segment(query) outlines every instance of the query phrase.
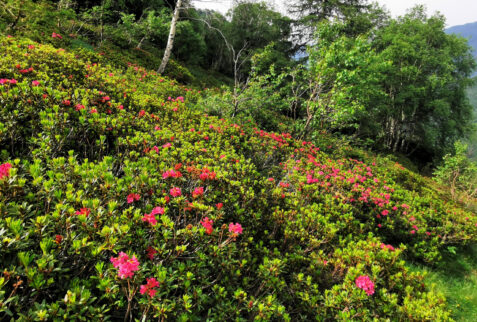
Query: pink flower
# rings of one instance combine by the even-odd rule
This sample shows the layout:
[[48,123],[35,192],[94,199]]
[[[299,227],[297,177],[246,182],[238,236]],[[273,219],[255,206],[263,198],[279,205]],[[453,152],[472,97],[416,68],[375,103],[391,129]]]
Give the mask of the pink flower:
[[374,294],[375,290],[374,288],[375,286],[373,282],[371,280],[367,275],[362,275],[357,278],[356,278],[355,282],[357,287],[365,291],[368,296]]
[[97,109],[96,108],[92,108],[89,113],[92,114],[93,114],[97,113]]
[[271,178],[266,179],[270,182],[274,182],[275,179],[270,177]]
[[162,214],[160,215],[164,214],[165,210],[164,208],[160,207],[155,207],[151,212],[152,215]]
[[10,163],[0,164],[0,179],[4,178],[9,176],[9,171],[12,166]]
[[123,252],[120,252],[118,257],[117,258],[111,257],[110,260],[114,267],[119,269],[118,274],[118,276],[122,279],[133,277],[134,273],[134,272],[139,270],[139,263],[135,256],[132,256],[132,258],[129,258],[129,256]]
[[182,195],[181,189],[179,187],[175,187],[171,189],[170,190],[170,195],[174,197],[178,197]]
[[75,214],[78,215],[83,215],[87,217],[88,217],[91,211],[89,208],[81,208],[78,212],[77,210]]
[[157,224],[157,220],[155,216],[155,215],[160,214],[164,214],[164,208],[160,207],[155,207],[151,212],[150,214],[146,214],[142,217],[142,221],[150,223],[153,227],[154,226]]
[[380,213],[384,216],[386,216],[390,213],[389,212],[388,210],[384,210]]
[[207,217],[205,217],[203,221],[200,221],[201,225],[205,228],[207,234],[210,235],[212,233],[213,229],[213,221],[211,220]]
[[204,193],[204,188],[202,187],[198,187],[196,188],[195,188],[192,194],[193,198],[195,198],[203,195]]
[[143,285],[142,284],[140,288],[140,292],[143,296],[146,292],[150,297],[153,297],[156,293],[158,291],[153,288],[159,287],[160,283],[153,277],[151,278],[147,278],[147,284]]
[[169,142],[165,144],[161,147],[165,148],[168,148],[172,146],[173,145]]
[[388,244],[389,245],[387,245],[383,243],[380,245],[381,249],[389,249],[390,251],[394,251],[395,249],[393,246]]
[[10,79],[10,84],[17,84],[17,80],[15,79]]
[[140,195],[135,193],[134,193],[127,195],[127,203],[129,204],[134,202],[135,201],[141,200],[140,199]]
[[55,38],[62,39],[62,36],[61,35],[54,32],[52,34],[52,38]]
[[232,224],[234,223],[230,223],[229,226],[229,232],[230,232],[234,235],[238,235],[242,233],[243,231],[242,226],[238,223]]
[[81,110],[85,108],[85,106],[81,104],[77,104],[75,107],[77,112],[78,111]]
[[64,104],[62,105],[69,106],[71,105],[71,101],[69,100],[64,100],[62,103]]
[[162,176],[163,176],[163,179],[166,179],[171,177],[173,178],[177,178],[182,177],[182,173],[178,171],[172,170],[167,170],[169,171],[165,171]]
[[39,81],[35,80],[33,81],[32,82],[32,86],[36,86],[35,87],[40,85]]
[[203,172],[199,175],[199,179],[203,181],[210,180],[214,180],[216,177],[216,173],[212,171],[211,171],[207,168],[203,168],[202,171]]
[[401,206],[402,208],[409,209],[409,205],[403,203]]

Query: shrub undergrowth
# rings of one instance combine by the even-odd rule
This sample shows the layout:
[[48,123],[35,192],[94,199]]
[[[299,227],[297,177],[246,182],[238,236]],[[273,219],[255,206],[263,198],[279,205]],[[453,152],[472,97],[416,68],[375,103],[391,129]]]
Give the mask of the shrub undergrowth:
[[443,248],[476,242],[477,216],[457,206],[427,180],[386,158],[379,158],[324,137],[315,144],[294,139],[290,134],[266,132],[247,124],[239,124],[203,114],[197,103],[202,93],[132,64],[122,71],[105,64],[105,60],[90,51],[68,51],[25,38],[0,37],[3,54],[0,58],[0,163],[3,167],[0,172],[0,317],[27,320],[153,319],[188,320],[311,320],[360,320],[383,319],[403,320],[450,319],[444,297],[425,286],[422,275],[408,270],[405,258],[430,263],[440,259]]

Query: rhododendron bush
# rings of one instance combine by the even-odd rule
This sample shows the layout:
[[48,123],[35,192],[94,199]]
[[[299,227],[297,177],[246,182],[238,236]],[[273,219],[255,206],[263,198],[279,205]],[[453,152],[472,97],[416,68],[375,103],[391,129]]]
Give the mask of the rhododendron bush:
[[412,258],[427,262],[438,261],[444,248],[477,240],[477,217],[449,201],[425,179],[388,160],[363,153],[357,158],[348,147],[300,141],[285,133],[267,133],[248,124],[237,124],[203,114],[195,103],[202,94],[134,65],[123,71],[90,61],[79,54],[22,39],[2,37],[0,63],[0,271],[0,319],[52,320],[98,319],[231,320],[394,319],[398,320],[449,319],[444,298],[422,283],[422,276],[407,270],[405,259]]

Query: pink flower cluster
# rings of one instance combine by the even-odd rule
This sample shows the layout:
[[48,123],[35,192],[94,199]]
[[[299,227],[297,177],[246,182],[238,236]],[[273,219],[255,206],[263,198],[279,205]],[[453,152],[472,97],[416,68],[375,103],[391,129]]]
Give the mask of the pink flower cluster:
[[166,179],[171,177],[173,178],[177,178],[182,177],[182,173],[179,171],[171,170],[167,170],[169,171],[165,171],[162,176],[163,176],[163,179]]
[[170,195],[174,197],[178,197],[182,195],[182,192],[180,188],[179,187],[175,187],[171,189],[170,190]]
[[381,249],[387,249],[391,251],[393,251],[396,249],[391,245],[387,244],[387,245],[383,243],[380,246]]
[[203,181],[210,180],[214,180],[216,177],[216,173],[212,171],[211,171],[207,168],[203,168],[202,171],[203,172],[199,175],[199,179]]
[[207,217],[205,217],[204,220],[203,220],[200,222],[201,224],[205,229],[207,234],[210,235],[212,233],[213,229],[213,221],[211,220]]
[[160,214],[164,214],[164,208],[160,207],[155,207],[151,212],[150,214],[146,214],[142,217],[142,221],[150,223],[153,227],[154,226],[157,224],[157,220],[155,216],[155,215]]
[[243,231],[242,226],[238,223],[232,224],[234,223],[230,223],[229,226],[229,232],[230,232],[234,235],[238,235],[242,233]]
[[139,263],[136,257],[132,255],[132,258],[129,258],[129,256],[123,252],[120,252],[118,257],[117,258],[111,257],[110,260],[114,267],[119,269],[118,274],[118,276],[122,279],[133,277],[134,273],[134,272],[139,270]]
[[127,203],[129,204],[134,202],[135,201],[139,201],[140,199],[140,195],[136,193],[132,193],[127,196]]
[[356,278],[355,282],[357,287],[365,291],[368,296],[374,294],[375,290],[374,288],[375,286],[374,284],[369,277],[370,276],[364,275],[362,275],[357,278]]
[[0,179],[4,178],[9,176],[9,171],[12,166],[10,163],[0,164]]
[[157,291],[157,290],[153,288],[159,287],[160,283],[153,277],[151,278],[147,278],[147,284],[143,285],[142,284],[140,288],[140,292],[143,296],[146,292],[150,297],[154,297]]
[[202,187],[199,187],[195,188],[192,194],[192,197],[195,198],[196,198],[203,195],[204,193],[204,188]]
[[52,34],[52,38],[56,38],[61,39],[63,38],[61,35],[54,32]]
[[13,79],[0,79],[0,85],[7,84],[17,84],[17,80]]

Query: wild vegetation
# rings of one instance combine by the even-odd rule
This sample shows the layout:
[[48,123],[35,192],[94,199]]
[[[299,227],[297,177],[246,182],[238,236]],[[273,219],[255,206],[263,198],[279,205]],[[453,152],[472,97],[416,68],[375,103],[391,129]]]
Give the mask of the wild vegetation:
[[[24,1],[20,3],[2,0],[1,23],[5,34],[0,36],[0,272],[0,318],[6,320],[281,320],[451,320],[458,317],[453,296],[444,285],[431,285],[422,272],[440,269],[452,253],[474,245],[477,239],[475,196],[467,189],[476,170],[463,143],[456,143],[454,151],[446,146],[471,133],[471,109],[464,93],[474,66],[464,39],[444,34],[442,16],[427,17],[421,7],[394,21],[372,6],[330,25],[324,18],[312,25],[318,45],[309,47],[307,63],[289,59],[293,43],[279,38],[292,22],[262,3],[239,3],[226,18],[217,13],[183,9],[188,15],[178,22],[186,44],[176,40],[173,55],[178,61],[169,62],[165,74],[157,73],[169,30],[163,26],[173,13],[165,2],[117,1],[49,1]],[[204,89],[201,85],[208,81],[202,68],[214,68],[227,81],[222,88]],[[435,178],[422,177],[404,156],[407,152],[417,164],[433,167]],[[188,43],[203,44],[203,57],[182,52]],[[380,28],[368,22],[378,16],[383,20]],[[399,35],[406,52],[393,45]],[[347,1],[346,12],[360,1]]]

